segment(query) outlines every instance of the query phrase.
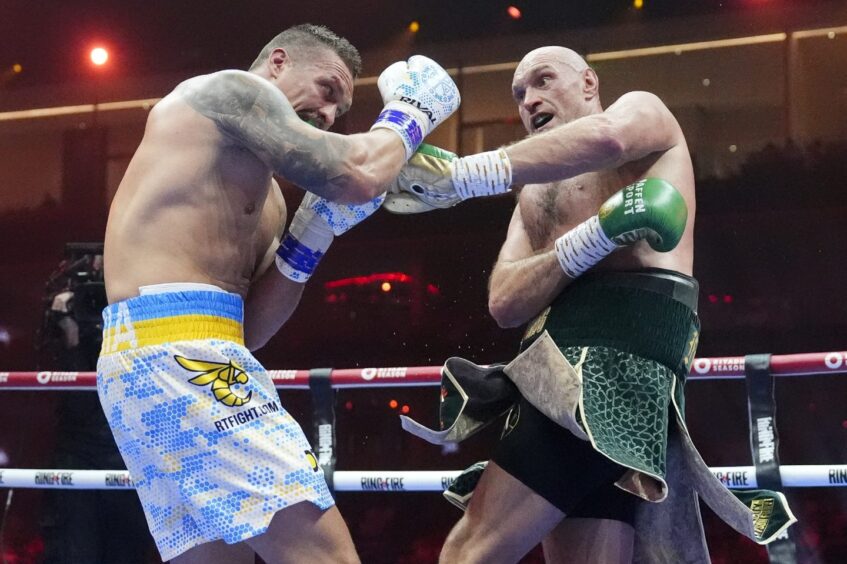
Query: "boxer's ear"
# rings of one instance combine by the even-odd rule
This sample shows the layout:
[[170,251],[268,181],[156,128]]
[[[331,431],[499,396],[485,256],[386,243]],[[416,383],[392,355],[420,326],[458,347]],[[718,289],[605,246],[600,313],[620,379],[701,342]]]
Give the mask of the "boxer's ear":
[[591,68],[587,68],[582,71],[583,87],[583,92],[586,100],[590,100],[599,95],[599,79],[595,71]]
[[291,65],[291,59],[287,51],[282,47],[276,47],[269,55],[267,61],[267,65],[272,78],[276,78],[281,73],[283,68],[288,65]]

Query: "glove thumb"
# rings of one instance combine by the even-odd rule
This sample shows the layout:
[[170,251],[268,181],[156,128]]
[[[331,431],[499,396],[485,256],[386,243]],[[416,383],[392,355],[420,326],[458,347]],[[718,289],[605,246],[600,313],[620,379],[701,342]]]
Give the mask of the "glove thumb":
[[408,68],[406,61],[398,61],[386,68],[379,76],[377,85],[381,96],[384,101],[394,96],[394,88],[404,80],[404,76],[407,72]]

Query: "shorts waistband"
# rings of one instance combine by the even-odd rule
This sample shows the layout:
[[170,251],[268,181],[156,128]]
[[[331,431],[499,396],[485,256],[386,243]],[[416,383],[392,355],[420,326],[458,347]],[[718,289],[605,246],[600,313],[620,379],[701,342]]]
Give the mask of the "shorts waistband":
[[699,320],[696,313],[697,281],[679,273],[651,269],[635,272],[600,272],[581,278],[566,288],[553,302],[528,328],[521,346],[522,351],[545,329],[559,347],[580,346],[607,346],[654,360],[668,367],[682,377],[686,376],[694,355],[699,338]]
[[647,268],[636,271],[607,271],[587,274],[574,284],[599,284],[609,286],[637,288],[643,290],[667,296],[682,304],[696,313],[698,308],[699,283],[695,278],[675,271],[657,268]]
[[227,340],[243,345],[243,301],[237,294],[209,291],[182,291],[138,296],[109,305],[103,311],[103,340],[102,353],[106,354],[134,348],[187,340],[216,339]]

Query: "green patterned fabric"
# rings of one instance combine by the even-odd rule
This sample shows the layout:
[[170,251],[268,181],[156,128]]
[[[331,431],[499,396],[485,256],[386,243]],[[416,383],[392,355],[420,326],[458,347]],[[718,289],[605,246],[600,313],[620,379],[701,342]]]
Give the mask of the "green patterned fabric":
[[[582,426],[590,434],[597,449],[620,464],[659,478],[664,478],[668,421],[668,411],[674,374],[666,367],[654,361],[608,347],[590,347],[582,367],[583,389],[582,409],[579,413]],[[581,354],[580,347],[567,347],[561,350],[571,364],[577,364]]]
[[679,275],[670,277],[664,270],[656,277],[652,271],[627,273],[599,273],[584,277],[565,289],[529,328],[521,344],[523,351],[545,330],[551,336],[567,360],[574,366],[579,365],[584,347],[589,349],[581,366],[583,393],[581,408],[577,415],[583,428],[590,435],[597,450],[622,465],[649,475],[664,483],[669,410],[672,396],[677,406],[682,407],[684,378],[693,359],[699,333],[699,323],[696,311],[697,281]]
[[635,518],[636,539],[633,558],[634,563],[705,562],[709,559],[696,499],[700,497],[721,519],[741,533],[760,544],[769,543],[796,520],[781,493],[762,490],[744,492],[727,490],[712,474],[692,444],[684,423],[684,382],[695,355],[699,334],[699,323],[696,313],[697,283],[680,275],[677,282],[664,271],[631,273],[599,273],[584,277],[570,286],[529,327],[520,348],[525,351],[546,332],[570,364],[580,369],[582,394],[577,420],[598,451],[620,464],[655,479],[661,488],[654,490],[638,479],[617,485],[656,503],[640,504]]

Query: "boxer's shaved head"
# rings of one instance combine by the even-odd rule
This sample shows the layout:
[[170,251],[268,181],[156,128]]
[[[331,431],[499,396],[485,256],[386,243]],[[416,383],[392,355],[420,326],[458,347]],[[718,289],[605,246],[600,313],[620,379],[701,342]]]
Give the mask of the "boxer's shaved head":
[[584,58],[569,48],[558,46],[545,46],[531,51],[521,60],[514,73],[512,84],[513,96],[518,105],[520,116],[525,127],[530,134],[561,125],[588,114],[602,111],[599,99],[597,76],[587,63]]
[[545,63],[556,65],[562,65],[571,69],[576,72],[581,72],[589,67],[586,61],[577,53],[569,48],[558,46],[544,46],[529,52],[521,61],[515,71],[515,76],[525,73],[530,68],[538,64]]

